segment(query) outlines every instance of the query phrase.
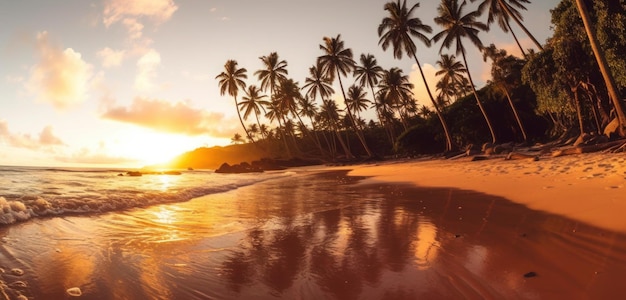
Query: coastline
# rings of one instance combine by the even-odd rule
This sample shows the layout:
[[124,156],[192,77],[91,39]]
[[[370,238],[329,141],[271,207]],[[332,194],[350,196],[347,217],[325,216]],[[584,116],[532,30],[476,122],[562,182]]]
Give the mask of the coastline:
[[626,209],[626,153],[588,153],[583,154],[555,157],[543,156],[538,159],[506,160],[500,157],[473,162],[469,157],[456,160],[447,160],[441,159],[414,161],[393,161],[372,165],[359,165],[352,167],[349,175],[371,177],[363,183],[380,181],[384,182],[407,183],[421,187],[449,187],[480,192],[505,198],[533,209],[560,215],[613,231],[626,232],[626,219],[622,216]]
[[[75,291],[90,299],[309,299],[371,299],[540,298],[553,296],[568,297],[615,298],[622,293],[620,283],[626,268],[626,234],[611,232],[570,219],[530,209],[501,197],[452,188],[424,188],[409,184],[382,182],[348,174],[349,169],[312,166],[290,170],[291,175],[185,201],[88,216],[67,216],[33,220],[2,228],[0,263],[7,272],[0,274],[6,298],[63,299]],[[429,170],[411,165],[425,162],[387,162],[378,166],[359,166],[355,168],[379,172],[381,168]],[[444,170],[438,160],[425,164]],[[466,162],[453,162],[453,166],[465,166]],[[491,169],[491,162],[480,166]]]

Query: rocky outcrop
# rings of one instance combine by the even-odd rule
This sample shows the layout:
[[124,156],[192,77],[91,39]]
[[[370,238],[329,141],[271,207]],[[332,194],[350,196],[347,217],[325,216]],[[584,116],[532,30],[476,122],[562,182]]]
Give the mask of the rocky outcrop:
[[296,158],[284,160],[278,159],[271,159],[266,158],[254,161],[250,163],[244,162],[239,164],[231,165],[227,163],[224,163],[214,172],[219,173],[248,173],[278,170],[284,170],[288,168],[323,164],[323,161],[316,159],[308,159]]

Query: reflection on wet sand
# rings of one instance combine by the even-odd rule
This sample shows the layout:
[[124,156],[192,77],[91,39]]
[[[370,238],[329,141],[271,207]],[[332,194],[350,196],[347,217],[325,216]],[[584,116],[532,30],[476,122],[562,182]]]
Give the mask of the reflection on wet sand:
[[[273,181],[183,203],[159,206],[128,212],[88,218],[58,218],[33,222],[5,229],[0,260],[3,267],[21,266],[26,272],[22,279],[29,284],[23,294],[39,299],[63,298],[66,289],[77,285],[88,299],[376,299],[457,298],[538,298],[569,297],[614,298],[624,291],[622,280],[626,274],[626,240],[621,233],[608,232],[563,218],[534,211],[505,200],[469,191],[446,189],[429,189],[398,185],[355,185],[359,179],[346,177],[344,171],[312,176],[296,176],[287,180]],[[10,283],[13,279],[3,274],[3,280]]]

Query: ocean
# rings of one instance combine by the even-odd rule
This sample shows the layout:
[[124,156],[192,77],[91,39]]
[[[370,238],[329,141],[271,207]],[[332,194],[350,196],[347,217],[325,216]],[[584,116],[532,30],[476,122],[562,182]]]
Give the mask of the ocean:
[[294,172],[272,172],[248,174],[217,174],[212,170],[181,170],[179,175],[155,172],[139,176],[129,176],[126,169],[78,168],[59,168],[0,166],[0,206],[2,210],[0,217],[0,224],[7,225],[28,220],[34,218],[70,215],[85,215],[122,210],[159,204],[182,202],[205,195],[223,192],[268,180],[292,175]]
[[608,231],[559,216],[533,210],[502,198],[465,190],[367,182],[361,177],[348,176],[347,169],[296,168],[285,171],[249,174],[216,174],[208,170],[181,171],[180,175],[117,176],[127,170],[2,167],[0,174],[2,214],[0,229],[0,299],[88,299],[92,300],[157,299],[169,300],[242,299],[533,299],[573,298],[614,299],[624,294],[623,281],[626,270],[626,234]]

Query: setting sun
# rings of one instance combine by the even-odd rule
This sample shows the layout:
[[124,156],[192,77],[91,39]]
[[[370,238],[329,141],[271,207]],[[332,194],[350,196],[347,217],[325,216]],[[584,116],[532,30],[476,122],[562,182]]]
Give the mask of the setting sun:
[[164,163],[183,153],[194,149],[203,145],[203,141],[207,142],[205,137],[191,137],[183,135],[160,133],[141,128],[134,128],[136,129],[125,130],[116,140],[110,149],[107,150],[110,155],[127,158],[135,160],[142,166]]

